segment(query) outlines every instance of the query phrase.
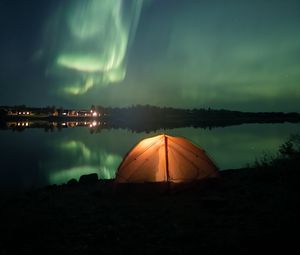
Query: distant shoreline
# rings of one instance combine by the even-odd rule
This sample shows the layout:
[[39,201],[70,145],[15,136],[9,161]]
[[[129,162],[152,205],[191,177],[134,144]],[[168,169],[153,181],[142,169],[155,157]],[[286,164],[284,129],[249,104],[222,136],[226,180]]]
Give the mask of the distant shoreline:
[[[6,107],[0,107],[0,128],[5,129],[8,123],[12,123],[12,127],[25,126],[29,126],[29,122],[35,123],[31,127],[51,128],[52,123],[57,123],[58,126],[64,123],[70,123],[72,127],[77,126],[85,126],[103,128],[104,123],[106,128],[119,128],[132,130],[138,132],[149,132],[161,129],[168,129],[188,127],[201,128],[210,128],[222,127],[245,124],[288,123],[300,123],[300,114],[295,112],[288,113],[278,112],[245,112],[224,110],[204,109],[192,109],[192,110],[150,106],[145,106],[135,106],[127,108],[106,108],[98,106],[94,106],[89,110],[68,110],[52,108],[25,108],[21,109]],[[8,112],[13,113],[16,115],[9,115]]]

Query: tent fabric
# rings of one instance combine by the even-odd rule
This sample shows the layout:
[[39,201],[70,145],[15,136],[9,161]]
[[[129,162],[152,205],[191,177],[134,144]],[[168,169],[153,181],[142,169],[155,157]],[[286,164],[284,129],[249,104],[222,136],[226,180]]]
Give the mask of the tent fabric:
[[145,139],[138,143],[134,148],[130,150],[121,163],[116,174],[116,182],[121,183],[132,183],[155,182],[188,182],[213,177],[217,177],[219,176],[217,168],[213,162],[208,156],[205,151],[196,146],[186,139],[179,137],[173,137],[165,134]]

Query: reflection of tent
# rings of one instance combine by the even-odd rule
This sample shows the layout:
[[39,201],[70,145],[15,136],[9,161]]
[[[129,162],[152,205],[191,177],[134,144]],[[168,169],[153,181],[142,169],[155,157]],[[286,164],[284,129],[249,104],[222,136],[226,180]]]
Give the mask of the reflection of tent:
[[194,145],[185,138],[175,137],[164,135],[159,135],[154,137],[142,140],[126,155],[119,167],[116,176],[116,182],[123,183],[159,182],[185,182],[203,179],[210,177],[217,177],[218,173],[217,168],[207,155],[205,151]]

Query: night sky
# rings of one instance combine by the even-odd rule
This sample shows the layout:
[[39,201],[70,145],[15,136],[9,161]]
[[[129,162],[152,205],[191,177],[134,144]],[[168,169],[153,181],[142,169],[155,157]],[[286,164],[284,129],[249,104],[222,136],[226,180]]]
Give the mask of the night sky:
[[1,31],[0,50],[0,105],[26,104],[32,106],[41,106],[52,105],[70,107],[88,107],[92,104],[107,106],[126,106],[134,104],[146,104],[190,108],[207,107],[254,111],[299,111],[300,107],[300,0],[251,0],[183,0],[75,0],[71,1],[55,0],[42,1],[38,0],[0,0],[0,27]]

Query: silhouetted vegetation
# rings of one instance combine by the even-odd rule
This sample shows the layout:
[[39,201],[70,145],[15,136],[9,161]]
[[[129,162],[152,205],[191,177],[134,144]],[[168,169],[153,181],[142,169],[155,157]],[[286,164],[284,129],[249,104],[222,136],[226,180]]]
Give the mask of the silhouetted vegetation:
[[206,109],[178,109],[170,107],[161,107],[146,105],[145,106],[139,105],[123,108],[106,108],[109,118],[109,126],[125,128],[138,132],[144,131],[148,132],[152,131],[156,131],[160,129],[167,129],[184,127],[207,128],[222,127],[247,123],[272,123],[295,122],[300,122],[300,114],[296,113],[268,112],[246,112],[223,110],[225,109],[218,110],[214,110],[210,108]]
[[125,108],[106,108],[106,110],[112,119],[124,120],[128,121],[149,122],[155,120],[161,122],[174,122],[179,121],[194,122],[200,121],[215,122],[219,123],[223,121],[234,120],[238,121],[251,122],[256,122],[289,121],[294,122],[300,121],[300,114],[296,113],[270,112],[249,112],[233,111],[222,109],[217,110],[209,108],[207,109],[181,109],[169,107],[161,107],[146,105],[138,105]]
[[273,155],[266,154],[261,157],[262,158],[257,159],[253,166],[255,168],[289,168],[299,167],[300,163],[300,135],[298,134],[293,134],[295,135],[291,135],[289,139],[279,147],[277,154]]

